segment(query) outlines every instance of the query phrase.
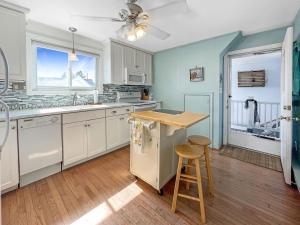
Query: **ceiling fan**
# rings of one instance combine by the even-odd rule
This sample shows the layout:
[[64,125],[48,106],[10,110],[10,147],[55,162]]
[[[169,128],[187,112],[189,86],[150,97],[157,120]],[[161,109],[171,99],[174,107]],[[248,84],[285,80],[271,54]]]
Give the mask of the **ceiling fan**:
[[128,9],[121,9],[119,13],[119,18],[113,17],[90,16],[86,15],[71,15],[75,18],[79,18],[91,21],[116,22],[126,23],[120,27],[116,32],[118,36],[129,41],[135,41],[143,37],[146,33],[150,34],[159,39],[163,40],[167,39],[170,35],[169,33],[162,30],[154,26],[149,23],[150,15],[153,13],[162,9],[168,9],[170,6],[182,9],[183,8],[187,8],[187,4],[186,0],[174,0],[167,3],[161,6],[152,9],[148,9],[146,13],[141,6],[137,4],[137,0],[126,0],[126,4]]

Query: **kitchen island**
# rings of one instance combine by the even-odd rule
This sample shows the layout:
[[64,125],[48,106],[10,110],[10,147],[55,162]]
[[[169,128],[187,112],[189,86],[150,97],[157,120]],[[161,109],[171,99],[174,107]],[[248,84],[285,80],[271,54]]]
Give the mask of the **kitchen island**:
[[[130,170],[132,174],[148,183],[156,189],[161,195],[162,193],[161,188],[176,174],[178,158],[175,152],[175,145],[186,143],[186,129],[191,126],[209,117],[209,115],[204,113],[198,113],[184,112],[162,109],[161,110],[153,111],[135,112],[130,114],[130,120],[132,124],[131,129],[130,156]],[[143,139],[141,148],[134,143],[133,138],[134,140],[133,132],[135,121],[144,124],[142,137]]]

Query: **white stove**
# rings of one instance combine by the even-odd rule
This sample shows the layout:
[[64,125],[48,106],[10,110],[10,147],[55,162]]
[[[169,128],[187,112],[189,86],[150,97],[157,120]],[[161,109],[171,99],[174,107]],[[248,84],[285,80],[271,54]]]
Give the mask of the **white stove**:
[[134,112],[141,111],[146,111],[156,109],[157,106],[156,101],[142,100],[141,99],[141,93],[139,92],[117,92],[117,101],[121,103],[129,103],[133,105],[133,108]]

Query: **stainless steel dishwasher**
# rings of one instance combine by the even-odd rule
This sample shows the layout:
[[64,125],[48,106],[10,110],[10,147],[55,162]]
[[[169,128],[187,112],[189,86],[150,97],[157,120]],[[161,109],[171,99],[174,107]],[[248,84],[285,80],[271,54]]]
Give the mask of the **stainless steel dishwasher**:
[[19,151],[20,173],[20,185],[23,186],[58,172],[61,171],[62,153],[61,126],[61,115],[52,115],[50,116],[45,116],[18,120],[19,142]]

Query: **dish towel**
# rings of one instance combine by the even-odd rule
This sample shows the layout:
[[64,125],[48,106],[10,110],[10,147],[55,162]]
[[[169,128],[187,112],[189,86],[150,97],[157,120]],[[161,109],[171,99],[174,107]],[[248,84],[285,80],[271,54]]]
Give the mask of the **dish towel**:
[[133,121],[131,125],[132,127],[132,141],[133,147],[135,152],[139,154],[143,154],[144,152],[144,127],[142,121],[136,119],[136,120]]

